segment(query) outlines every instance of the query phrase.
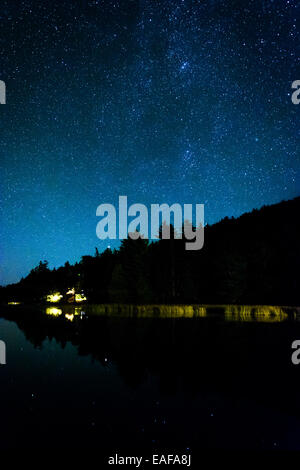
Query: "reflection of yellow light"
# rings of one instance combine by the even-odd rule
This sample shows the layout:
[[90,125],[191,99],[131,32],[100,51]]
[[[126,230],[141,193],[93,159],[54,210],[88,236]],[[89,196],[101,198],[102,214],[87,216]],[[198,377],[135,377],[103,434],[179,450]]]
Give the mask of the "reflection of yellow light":
[[225,310],[225,319],[230,321],[249,322],[279,322],[286,320],[288,317],[287,313],[280,307],[272,306],[244,306],[228,305]]
[[66,293],[68,295],[74,295],[75,293],[75,288],[71,288],[73,289],[69,289]]
[[55,292],[57,293],[47,295],[47,302],[51,302],[54,303],[59,301],[64,296],[62,295],[58,292]]
[[75,301],[78,302],[86,301],[87,300],[85,296],[82,294],[75,294]]
[[9,300],[8,305],[19,305],[20,303],[21,302],[14,301],[10,301]]
[[54,316],[58,316],[62,314],[62,310],[57,308],[51,307],[50,308],[46,308],[46,314],[49,315]]
[[74,314],[65,314],[65,318],[70,321],[72,322],[74,318]]

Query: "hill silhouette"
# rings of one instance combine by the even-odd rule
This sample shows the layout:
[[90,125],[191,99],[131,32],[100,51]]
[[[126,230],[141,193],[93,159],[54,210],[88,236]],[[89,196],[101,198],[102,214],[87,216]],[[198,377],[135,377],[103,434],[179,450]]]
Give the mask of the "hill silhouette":
[[[89,303],[186,303],[299,305],[299,268],[300,262],[299,231],[300,197],[294,199],[256,209],[237,218],[226,218],[213,225],[204,227],[205,236],[204,247],[198,251],[185,251],[185,239],[160,240],[153,242],[143,239],[134,240],[128,239],[123,240],[119,249],[112,251],[108,249],[101,254],[96,247],[95,256],[83,256],[79,262],[71,266],[69,262],[57,269],[49,269],[47,261],[42,261],[20,282],[0,288],[0,302],[18,301],[29,303],[42,302],[50,292],[59,292],[63,294],[73,287],[76,292],[83,292]],[[62,302],[67,299],[62,296]]]

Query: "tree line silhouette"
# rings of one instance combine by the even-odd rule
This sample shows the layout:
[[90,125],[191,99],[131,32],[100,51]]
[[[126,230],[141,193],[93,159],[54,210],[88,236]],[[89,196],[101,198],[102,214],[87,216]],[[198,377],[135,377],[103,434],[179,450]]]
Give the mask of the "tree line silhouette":
[[86,255],[73,265],[67,261],[63,267],[49,269],[47,261],[42,261],[20,282],[0,288],[0,301],[7,302],[12,300],[30,303],[40,302],[48,294],[55,291],[64,292],[71,287],[84,292],[89,303],[163,303],[248,304],[299,305],[299,264],[300,259],[299,232],[300,196],[292,200],[285,201],[244,214],[236,219],[226,217],[219,222],[204,229],[205,239],[203,248],[198,251],[185,251],[185,239],[176,239],[173,229],[170,240],[163,239],[153,242],[140,238],[136,240],[123,239],[118,250],[107,249],[100,254],[96,247],[94,256]]

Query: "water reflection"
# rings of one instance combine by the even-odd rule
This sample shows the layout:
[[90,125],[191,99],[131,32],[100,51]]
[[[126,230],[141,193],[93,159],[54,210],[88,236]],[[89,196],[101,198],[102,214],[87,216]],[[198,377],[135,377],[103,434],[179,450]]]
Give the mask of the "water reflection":
[[269,306],[245,306],[229,305],[225,307],[225,318],[227,321],[250,322],[280,322],[284,321],[288,319],[288,313],[284,311],[283,307]]
[[162,318],[178,318],[185,317],[183,318],[207,317],[207,307],[200,305],[141,305],[119,304],[99,304],[97,305],[91,305],[85,306],[85,310],[88,314],[95,315],[100,315],[119,316],[141,318],[153,318],[157,317]]
[[[70,305],[61,308],[49,307],[43,311],[12,307],[1,313],[7,320],[15,322],[18,327],[14,340],[15,357],[10,363],[20,370],[20,385],[15,382],[17,371],[13,371],[14,381],[4,380],[6,403],[10,403],[12,392],[25,398],[22,410],[17,410],[11,433],[15,436],[16,423],[22,423],[20,416],[23,412],[32,433],[22,432],[19,439],[29,439],[36,444],[37,439],[51,439],[53,432],[59,433],[60,441],[73,439],[74,429],[82,434],[83,445],[97,447],[107,439],[117,447],[128,446],[133,442],[165,449],[169,446],[202,447],[258,447],[273,448],[273,442],[285,438],[284,434],[291,424],[284,421],[288,415],[300,421],[299,389],[300,385],[299,371],[290,361],[292,340],[300,337],[300,324],[294,321],[288,309],[280,307],[238,306],[211,307],[205,306],[91,306],[77,307]],[[32,373],[30,381],[24,374],[24,345],[19,338],[33,345],[32,352],[27,348],[26,357]],[[57,393],[56,408],[49,407],[53,393]],[[5,422],[10,423],[13,410],[12,406],[6,413]],[[272,324],[273,318],[287,320],[278,325]],[[29,399],[33,414],[26,414],[29,407]],[[36,383],[31,382],[34,374]],[[66,366],[68,354],[70,361]]]
[[85,313],[81,308],[77,307],[67,307],[69,306],[61,308],[49,307],[46,308],[46,315],[57,317],[63,314],[64,314],[64,318],[71,322],[73,321],[75,317],[83,318],[85,314]]
[[74,319],[74,314],[65,314],[65,318],[70,321],[72,322]]
[[53,307],[50,307],[46,308],[46,314],[49,315],[56,317],[62,315],[62,309]]
[[208,318],[216,315],[224,317],[226,321],[245,322],[281,322],[296,317],[295,309],[272,306],[257,306],[237,305],[215,306],[191,305],[139,305],[117,304],[103,304],[99,305],[87,305],[83,308],[70,305],[67,305],[60,308],[46,307],[46,315],[58,316],[63,314],[67,320],[73,321],[75,317],[83,318],[85,315],[92,316],[105,316],[135,318]]
[[[135,384],[143,382],[146,372],[153,371],[159,375],[164,388],[171,390],[177,381],[178,374],[185,377],[184,384],[195,390],[196,383],[203,385],[203,374],[207,376],[208,381],[218,381],[221,387],[225,386],[230,375],[240,377],[243,369],[243,354],[248,355],[247,342],[252,355],[255,354],[254,345],[258,352],[261,346],[264,350],[265,330],[274,326],[270,323],[282,321],[288,327],[293,327],[293,341],[295,337],[294,329],[298,322],[292,321],[292,316],[283,307],[234,306],[230,305],[216,308],[201,306],[148,306],[110,305],[77,307],[69,305],[60,308],[48,307],[43,311],[32,311],[24,312],[16,307],[8,312],[6,318],[15,321],[28,339],[34,346],[42,348],[45,340],[53,338],[64,347],[68,341],[77,347],[79,355],[90,355],[106,367],[112,359],[117,362],[119,371],[127,383]],[[268,348],[265,356],[260,350],[256,363],[253,357],[253,364],[263,365],[269,352]],[[248,322],[257,323],[255,337],[252,336],[254,330],[247,328]],[[230,364],[223,383],[221,379],[225,372],[222,367],[222,362]],[[239,331],[237,345],[232,339],[232,334]],[[290,340],[281,356],[289,354]],[[199,368],[201,363],[202,379],[196,372]],[[230,321],[234,321],[234,328],[230,325]],[[98,312],[106,312],[103,316]],[[139,315],[146,315],[141,319]],[[222,351],[222,360],[219,358]]]

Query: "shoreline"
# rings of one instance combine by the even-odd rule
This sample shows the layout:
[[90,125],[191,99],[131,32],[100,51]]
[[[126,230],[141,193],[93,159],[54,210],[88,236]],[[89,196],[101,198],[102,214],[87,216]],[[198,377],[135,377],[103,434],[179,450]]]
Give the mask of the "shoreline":
[[58,316],[62,314],[69,314],[91,316],[98,316],[140,318],[208,318],[214,316],[223,316],[228,320],[262,320],[271,321],[300,318],[300,307],[292,306],[260,305],[255,304],[253,305],[228,304],[217,305],[205,304],[151,304],[147,305],[133,304],[104,304],[74,303],[65,304],[57,303],[25,304],[19,304],[1,305],[3,311],[32,311],[37,312],[42,310],[48,315]]

